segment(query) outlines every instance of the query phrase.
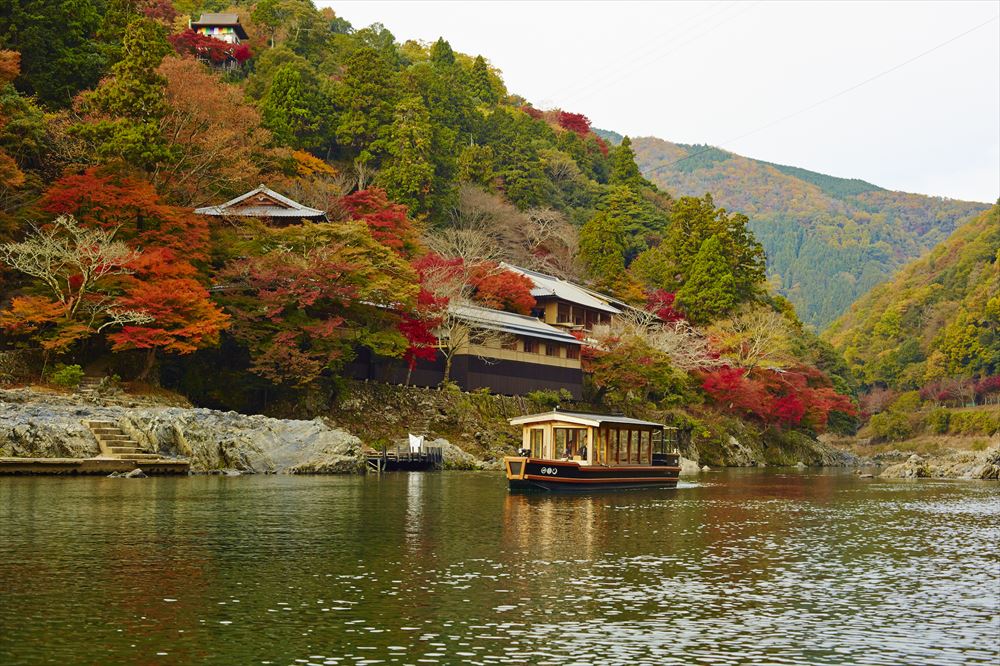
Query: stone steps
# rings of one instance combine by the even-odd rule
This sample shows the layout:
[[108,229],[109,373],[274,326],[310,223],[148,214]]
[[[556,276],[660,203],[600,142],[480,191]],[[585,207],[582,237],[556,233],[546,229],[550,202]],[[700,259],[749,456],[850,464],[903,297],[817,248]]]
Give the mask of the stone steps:
[[88,421],[86,424],[99,444],[102,456],[110,458],[140,462],[149,462],[163,460],[161,455],[144,451],[137,441],[133,439],[113,422],[105,421]]

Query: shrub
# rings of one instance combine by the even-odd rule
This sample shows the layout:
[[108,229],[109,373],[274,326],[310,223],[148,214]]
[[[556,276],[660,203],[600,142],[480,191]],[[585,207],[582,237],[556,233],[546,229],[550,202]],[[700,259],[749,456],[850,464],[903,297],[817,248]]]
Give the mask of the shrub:
[[876,439],[888,441],[900,441],[905,439],[912,433],[912,429],[908,420],[905,415],[895,412],[883,412],[873,416],[869,423],[872,434]]
[[84,376],[84,372],[79,365],[65,365],[60,363],[56,365],[54,369],[49,375],[49,379],[54,384],[68,388],[73,388],[79,385]]
[[557,390],[539,390],[530,392],[525,396],[530,400],[542,408],[554,408],[559,405],[573,400],[573,396],[566,388]]
[[941,408],[936,408],[930,412],[925,422],[925,426],[928,431],[937,434],[945,434],[949,432],[950,413],[947,409]]
[[909,391],[899,395],[892,404],[890,410],[902,413],[910,413],[918,411],[921,407],[922,403],[921,397],[919,391]]
[[1000,415],[983,411],[973,411],[969,412],[955,412],[950,415],[948,432],[952,434],[963,434],[992,435],[1000,430]]

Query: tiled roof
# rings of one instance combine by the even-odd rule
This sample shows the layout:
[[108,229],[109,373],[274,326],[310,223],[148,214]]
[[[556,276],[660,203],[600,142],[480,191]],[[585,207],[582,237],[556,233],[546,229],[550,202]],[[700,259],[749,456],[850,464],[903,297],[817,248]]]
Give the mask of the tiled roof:
[[522,315],[470,305],[452,305],[449,310],[454,314],[474,326],[496,330],[511,334],[543,339],[574,345],[582,344],[577,338],[534,317]]
[[525,275],[535,284],[530,293],[536,298],[552,297],[596,310],[612,314],[619,314],[623,308],[613,305],[614,299],[603,295],[581,286],[557,277],[544,274],[539,272],[510,265],[504,264],[506,269]]
[[239,16],[236,14],[220,13],[203,13],[198,21],[193,23],[193,25],[234,25],[239,24]]
[[[305,206],[274,191],[263,185],[220,205],[199,208],[193,211],[197,214],[215,216],[268,217],[284,217],[303,218],[326,217],[323,211]],[[243,202],[260,194],[265,198],[273,200],[278,205],[267,205],[251,202],[241,206]]]

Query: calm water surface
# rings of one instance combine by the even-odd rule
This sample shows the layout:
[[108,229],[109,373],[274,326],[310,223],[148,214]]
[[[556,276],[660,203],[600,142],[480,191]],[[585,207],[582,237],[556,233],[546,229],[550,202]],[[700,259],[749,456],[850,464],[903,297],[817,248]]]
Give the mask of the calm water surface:
[[581,496],[509,496],[499,473],[393,474],[380,480],[349,477],[285,477],[118,479],[0,478],[0,664],[460,664],[1000,664],[1000,487],[996,483],[864,481],[842,472],[801,473],[768,471],[715,472],[676,490]]

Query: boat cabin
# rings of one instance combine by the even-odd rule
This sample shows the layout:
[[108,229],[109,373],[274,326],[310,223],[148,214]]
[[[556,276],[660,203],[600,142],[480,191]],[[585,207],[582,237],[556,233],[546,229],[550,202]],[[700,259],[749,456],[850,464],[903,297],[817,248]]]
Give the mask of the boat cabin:
[[534,459],[575,461],[580,464],[612,467],[629,466],[649,466],[657,464],[674,449],[675,429],[666,427],[661,424],[622,416],[561,411],[557,408],[551,412],[522,416],[510,420],[510,424],[522,426],[522,455]]

